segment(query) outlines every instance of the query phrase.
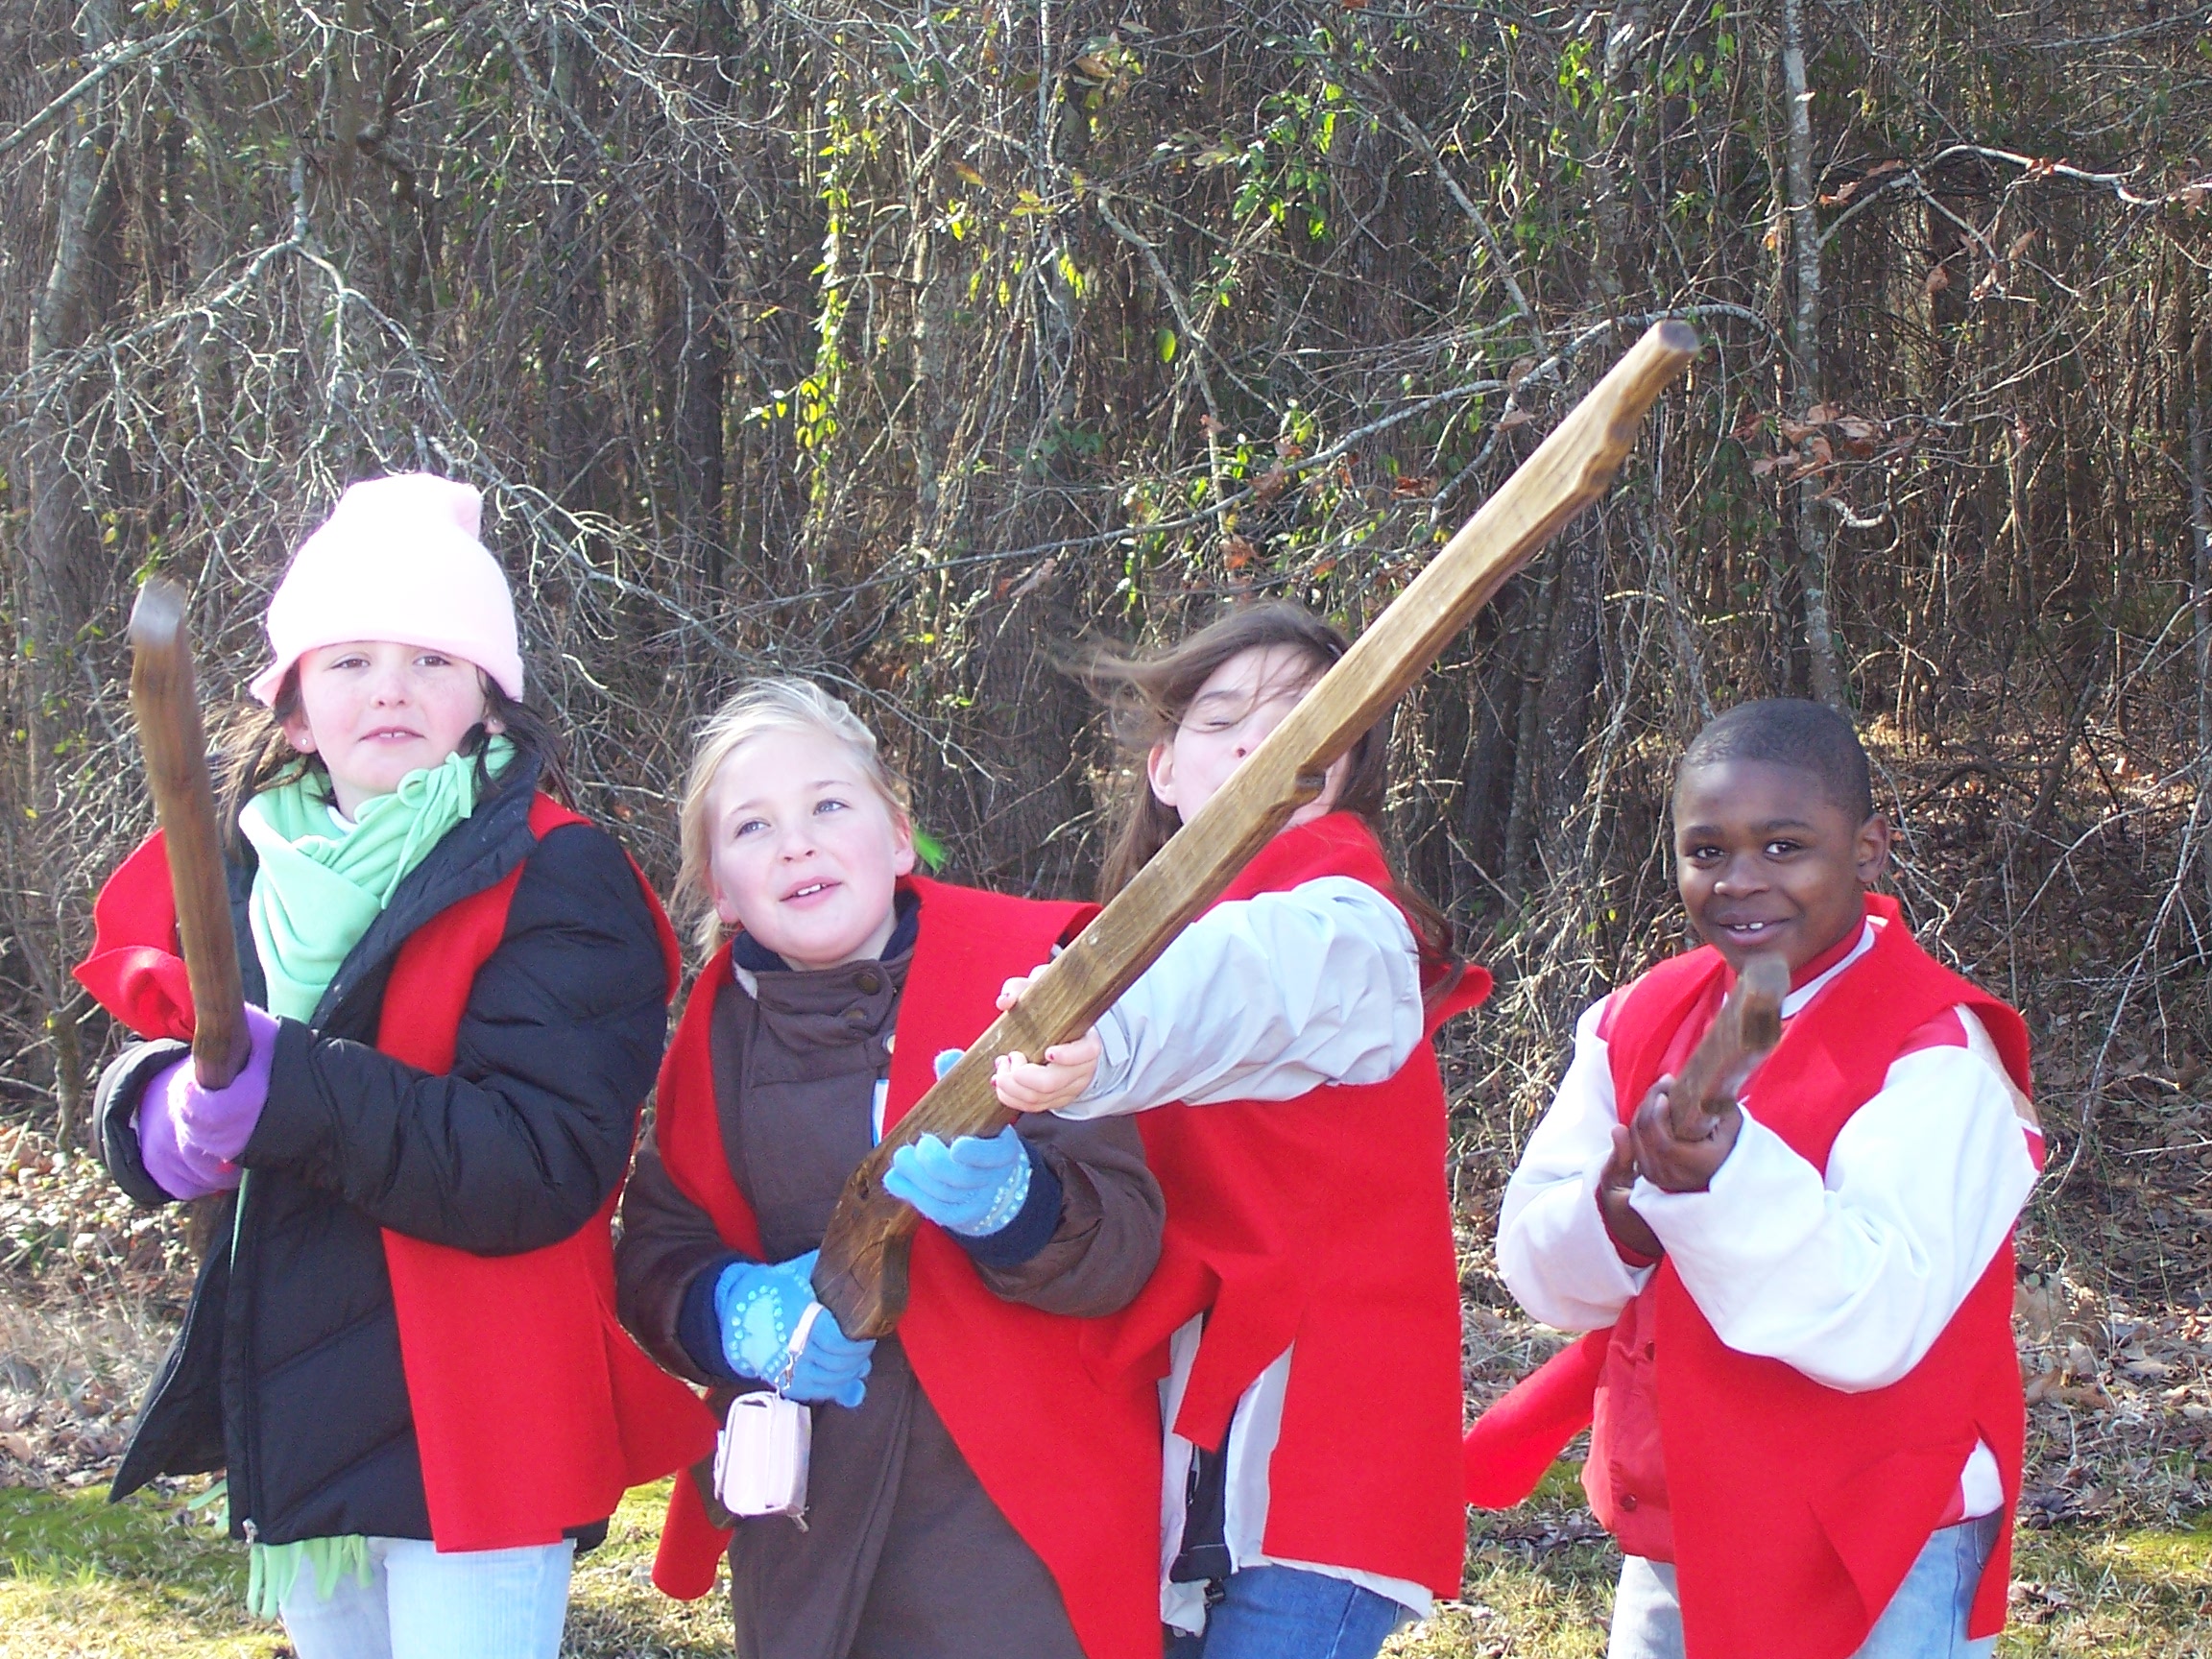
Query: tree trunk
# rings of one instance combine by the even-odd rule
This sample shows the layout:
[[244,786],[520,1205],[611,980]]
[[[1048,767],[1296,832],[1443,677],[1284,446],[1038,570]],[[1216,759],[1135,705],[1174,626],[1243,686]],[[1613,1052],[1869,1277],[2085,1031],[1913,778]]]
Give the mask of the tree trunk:
[[[84,96],[63,119],[63,153],[57,198],[55,253],[42,293],[30,321],[29,366],[34,373],[83,343],[97,323],[100,263],[111,231],[117,194],[112,172],[112,99],[105,85]],[[67,654],[84,621],[95,586],[84,566],[91,545],[82,492],[70,472],[66,451],[70,417],[65,401],[40,397],[28,423],[25,461],[27,507],[26,546],[33,576],[31,598],[34,639],[52,663]],[[87,58],[107,47],[120,32],[120,0],[87,0],[78,21]]]
[[2212,486],[2207,483],[2207,406],[2212,397],[2212,318],[2205,317],[2201,303],[2205,285],[2187,266],[2183,266],[2183,291],[2176,301],[2188,316],[2183,378],[2186,401],[2187,470],[2193,547],[2192,575],[2197,677],[2197,741],[2199,767],[2212,770]]
[[[92,566],[100,552],[82,480],[73,473],[69,453],[73,401],[42,380],[42,373],[84,343],[100,324],[111,279],[113,231],[118,197],[113,168],[114,95],[105,84],[83,96],[62,119],[60,175],[55,189],[56,230],[53,262],[29,321],[27,364],[32,390],[20,469],[25,500],[22,613],[31,657],[25,709],[28,805],[40,816],[26,837],[47,903],[56,902],[47,825],[62,826],[67,816],[49,811],[57,785],[49,757],[68,751],[84,709],[74,662],[101,584]],[[58,917],[49,911],[44,927],[23,927],[19,936],[44,1013],[42,1022],[55,1068],[60,1142],[69,1143],[83,1117],[82,1057],[68,1002],[71,991],[38,943],[37,934],[59,932]],[[80,37],[87,59],[107,48],[121,33],[121,0],[87,0],[78,17]]]
[[[1783,58],[1787,116],[1787,200],[1794,271],[1794,305],[1790,323],[1793,370],[1791,407],[1799,420],[1821,399],[1822,366],[1819,337],[1822,296],[1821,253],[1812,162],[1811,94],[1807,82],[1801,0],[1783,0]],[[1830,613],[1829,587],[1830,518],[1819,494],[1825,481],[1815,474],[1800,480],[1796,489],[1796,537],[1812,690],[1819,700],[1849,712]]]

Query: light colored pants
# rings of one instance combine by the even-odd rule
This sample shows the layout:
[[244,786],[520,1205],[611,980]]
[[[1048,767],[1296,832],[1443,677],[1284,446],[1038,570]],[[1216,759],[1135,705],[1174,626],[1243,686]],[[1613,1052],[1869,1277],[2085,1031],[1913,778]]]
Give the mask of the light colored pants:
[[565,1623],[574,1542],[494,1551],[441,1553],[427,1541],[373,1537],[368,1543],[372,1572],[367,1585],[344,1575],[327,1599],[317,1595],[312,1571],[302,1571],[282,1607],[283,1622],[301,1659],[557,1659]]
[[[1992,1514],[1936,1531],[1853,1659],[1986,1659],[1994,1652],[1995,1638],[1969,1640],[1965,1633],[1970,1608],[1999,1528],[1999,1517]],[[1607,1659],[1684,1659],[1684,1639],[1673,1567],[1631,1555],[1625,1559],[1615,1601]]]

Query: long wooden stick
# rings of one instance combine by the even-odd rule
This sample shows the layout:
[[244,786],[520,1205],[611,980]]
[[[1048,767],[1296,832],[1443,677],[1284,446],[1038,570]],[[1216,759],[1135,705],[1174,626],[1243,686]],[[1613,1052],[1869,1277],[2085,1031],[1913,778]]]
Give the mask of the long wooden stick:
[[1755,1068],[1778,1044],[1781,1033],[1781,1005],[1790,989],[1790,969],[1782,957],[1761,954],[1747,958],[1719,1014],[1677,1074],[1667,1097],[1670,1124],[1678,1139],[1695,1139],[1706,1133],[1706,1120],[1728,1111]]
[[196,1015],[192,1053],[197,1078],[205,1088],[220,1088],[234,1079],[250,1053],[238,960],[185,617],[185,590],[174,581],[156,574],[142,588],[128,625],[132,647],[132,702],[171,874],[180,937]]
[[1032,1055],[1086,1030],[1193,917],[1206,908],[1299,805],[1319,792],[1324,773],[1421,674],[1473,615],[1558,529],[1608,488],[1648,407],[1697,353],[1698,341],[1687,325],[1668,321],[1652,326],[1385,611],[1168,844],[902,1118],[853,1175],[831,1218],[813,1275],[814,1291],[849,1334],[876,1336],[892,1331],[906,1302],[907,1252],[918,1216],[879,1185],[893,1151],[928,1131],[944,1137],[993,1132],[1010,1119],[991,1088],[995,1057],[1013,1050]]

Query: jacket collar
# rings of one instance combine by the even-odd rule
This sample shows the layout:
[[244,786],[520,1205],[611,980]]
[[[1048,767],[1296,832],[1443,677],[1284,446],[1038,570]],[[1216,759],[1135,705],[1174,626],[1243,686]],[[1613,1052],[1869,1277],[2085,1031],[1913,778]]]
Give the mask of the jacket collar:
[[[385,972],[406,939],[433,916],[502,880],[528,856],[537,840],[528,824],[540,770],[536,757],[520,752],[469,818],[447,833],[399,883],[387,905],[344,960],[326,989],[309,1023],[318,1029],[371,1040],[373,1029],[352,1030],[355,1014],[372,1024]],[[242,862],[232,866],[230,893],[243,978],[249,997],[267,994],[245,913],[255,867],[249,848]],[[354,994],[366,987],[372,993],[363,1009],[353,1007]]]

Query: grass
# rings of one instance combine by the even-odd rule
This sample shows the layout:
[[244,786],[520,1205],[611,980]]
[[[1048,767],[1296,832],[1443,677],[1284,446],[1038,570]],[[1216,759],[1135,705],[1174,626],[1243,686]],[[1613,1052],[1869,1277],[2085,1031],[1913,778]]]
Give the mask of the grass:
[[[0,1659],[43,1659],[81,1654],[108,1659],[282,1659],[291,1652],[280,1630],[244,1613],[245,1553],[185,1506],[191,1482],[164,1494],[144,1493],[111,1507],[101,1490],[0,1489]],[[2006,1656],[2113,1656],[2117,1659],[2212,1659],[2212,1524],[2193,1528],[2062,1527],[2020,1533],[2011,1626],[1999,1650]],[[1558,1475],[1524,1510],[1475,1519],[1463,1598],[1391,1641],[1390,1659],[1593,1659],[1601,1654],[1617,1556],[1603,1538],[1590,1539]],[[668,1601],[648,1580],[665,1486],[633,1492],[614,1520],[607,1545],[579,1562],[565,1654],[582,1659],[721,1659],[730,1653],[727,1607],[719,1593],[688,1605]]]
[[[292,1652],[280,1626],[251,1618],[245,1610],[246,1551],[185,1505],[191,1482],[166,1494],[144,1492],[111,1506],[99,1487],[73,1491],[0,1487],[0,1659],[52,1659],[59,1655],[98,1655],[100,1659],[281,1659]],[[607,1544],[580,1560],[574,1578],[565,1654],[581,1659],[724,1659],[731,1649],[726,1602],[717,1595],[687,1605],[672,1601],[652,1587],[649,1577],[666,1483],[631,1493],[613,1520]]]

